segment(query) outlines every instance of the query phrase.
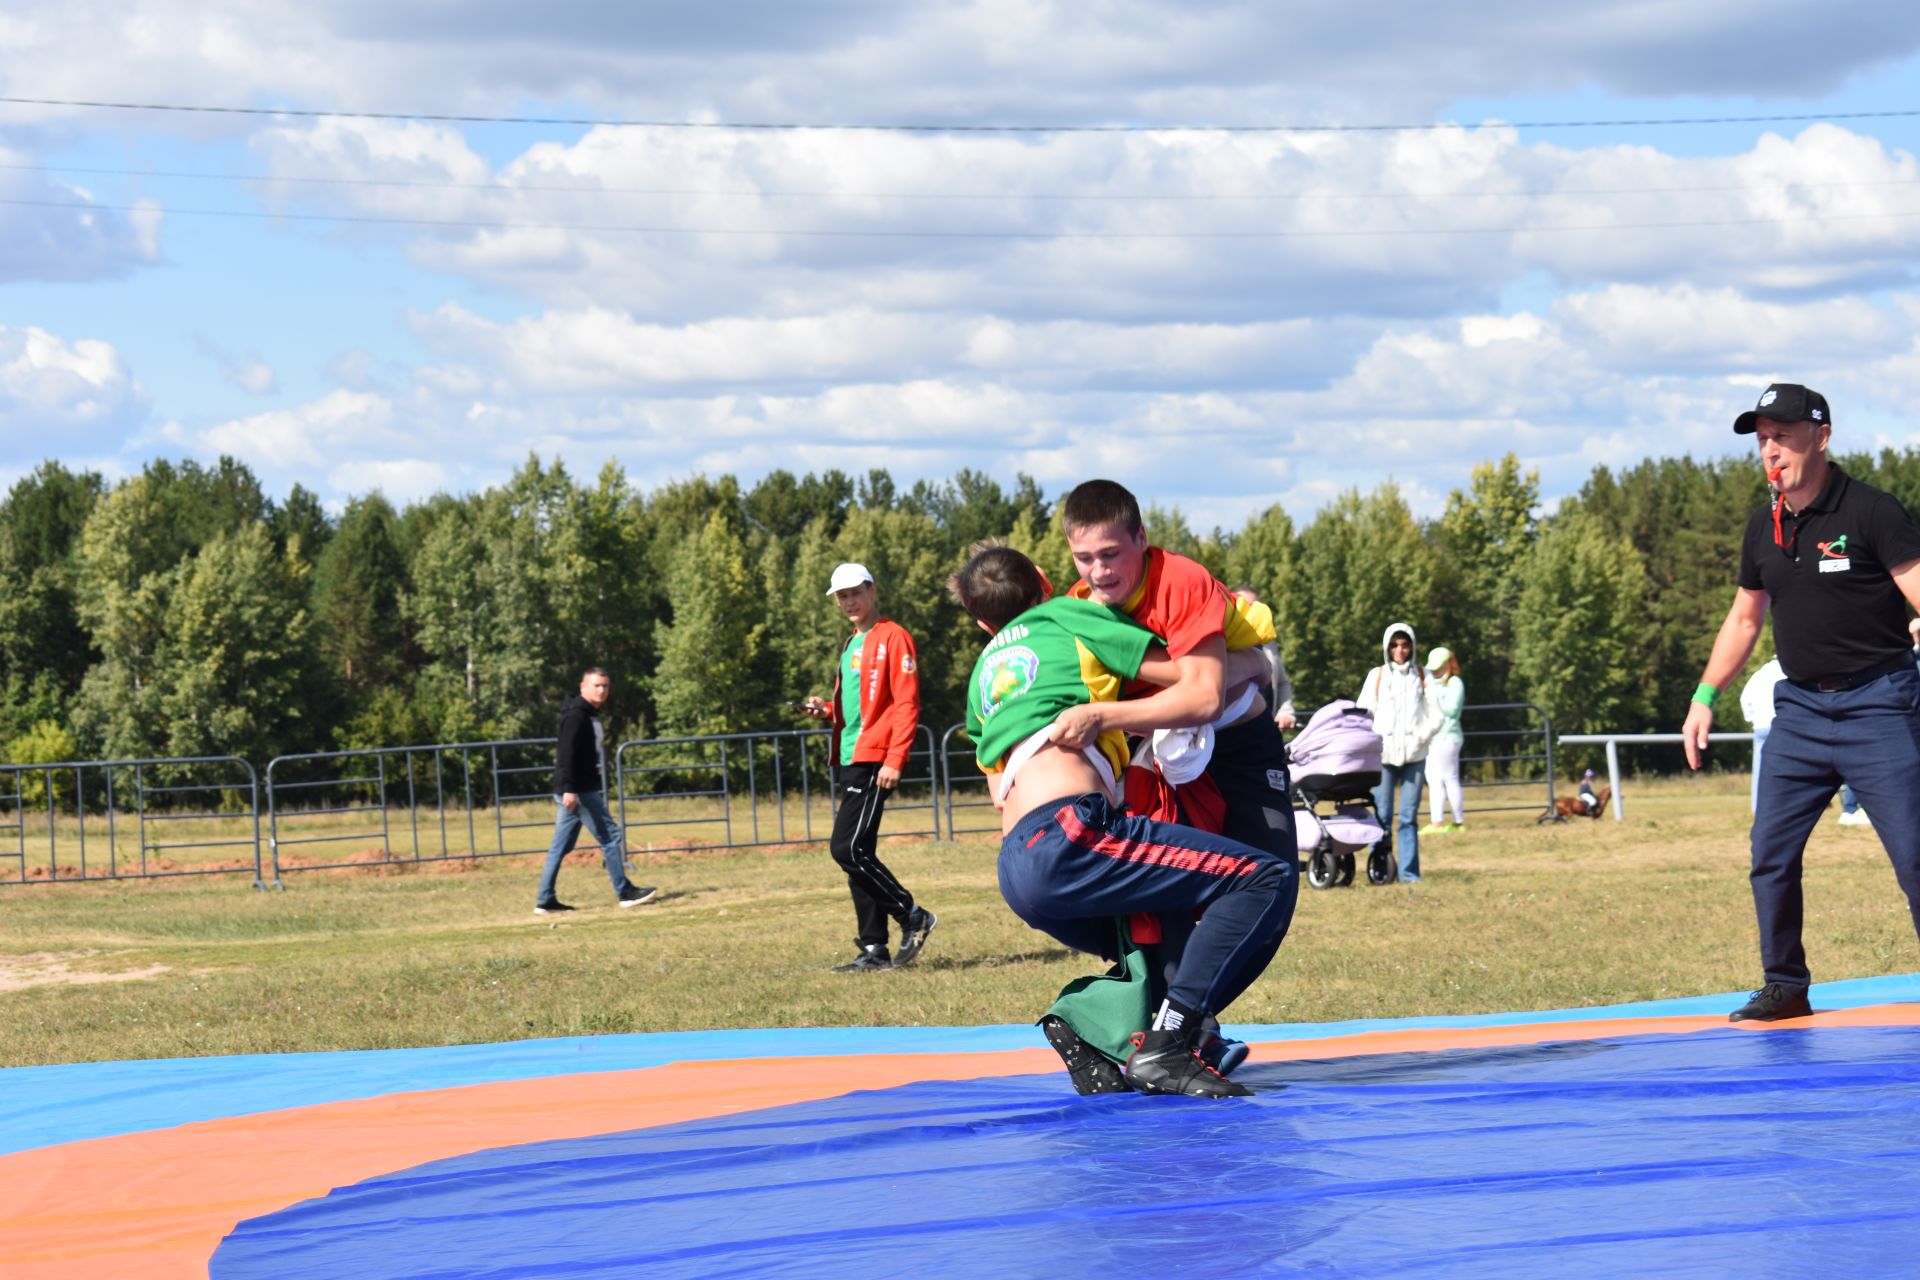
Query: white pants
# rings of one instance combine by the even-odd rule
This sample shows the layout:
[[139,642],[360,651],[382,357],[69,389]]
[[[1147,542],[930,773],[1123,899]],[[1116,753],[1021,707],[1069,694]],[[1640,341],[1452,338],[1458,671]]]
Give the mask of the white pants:
[[1462,805],[1463,797],[1459,771],[1462,743],[1445,736],[1437,736],[1429,742],[1426,771],[1431,801],[1431,821],[1435,824],[1442,822],[1446,806],[1450,806],[1452,819],[1456,825],[1464,822]]

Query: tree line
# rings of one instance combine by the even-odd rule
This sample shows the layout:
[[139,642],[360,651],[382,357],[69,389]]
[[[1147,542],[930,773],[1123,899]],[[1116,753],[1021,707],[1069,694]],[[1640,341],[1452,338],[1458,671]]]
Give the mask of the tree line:
[[[824,592],[833,565],[855,559],[874,570],[883,609],[916,635],[928,724],[957,723],[979,635],[946,597],[943,582],[973,540],[996,535],[1029,552],[1061,587],[1075,578],[1051,502],[1025,474],[1008,485],[974,470],[900,490],[888,473],[771,474],[747,488],[731,476],[688,478],[645,492],[612,464],[588,482],[534,456],[503,485],[396,506],[374,492],[333,513],[302,486],[273,499],[243,464],[156,461],[118,484],[48,461],[13,485],[0,508],[0,740],[9,761],[233,754],[257,761],[295,752],[551,734],[558,702],[590,663],[613,672],[612,730],[625,738],[802,726],[792,702],[828,686],[845,625]],[[1426,645],[1457,650],[1472,702],[1536,702],[1562,731],[1675,729],[1731,597],[1742,527],[1766,494],[1752,458],[1648,460],[1622,472],[1598,466],[1576,494],[1544,510],[1537,477],[1510,456],[1478,466],[1435,519],[1417,519],[1394,484],[1344,493],[1302,526],[1275,504],[1235,529],[1196,533],[1177,510],[1148,509],[1149,535],[1271,602],[1301,709],[1354,693],[1389,620],[1408,619]],[[1920,450],[1839,459],[1854,474],[1920,504]]]

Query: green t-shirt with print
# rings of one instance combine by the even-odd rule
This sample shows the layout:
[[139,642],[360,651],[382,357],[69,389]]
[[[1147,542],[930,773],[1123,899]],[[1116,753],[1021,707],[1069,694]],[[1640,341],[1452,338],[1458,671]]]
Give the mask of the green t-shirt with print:
[[851,762],[861,727],[860,707],[862,655],[866,633],[856,632],[843,650],[841,658],[841,697],[842,713],[845,724],[841,732],[839,759],[843,762]]
[[[967,723],[981,769],[993,772],[1016,745],[1052,722],[1066,708],[1087,703],[1118,700],[1125,681],[1135,677],[1155,635],[1128,619],[1094,602],[1062,597],[1050,600],[1015,617],[986,644],[969,681]],[[1128,760],[1124,733],[1108,730],[1096,743],[1119,777]]]

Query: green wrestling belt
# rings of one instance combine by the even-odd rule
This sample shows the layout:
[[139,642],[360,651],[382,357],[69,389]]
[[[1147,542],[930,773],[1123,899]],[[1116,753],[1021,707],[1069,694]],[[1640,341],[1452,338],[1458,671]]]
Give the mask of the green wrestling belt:
[[1067,983],[1045,1016],[1059,1016],[1090,1046],[1115,1063],[1123,1065],[1132,1048],[1131,1035],[1149,1027],[1159,1001],[1158,980],[1149,952],[1132,941],[1127,919],[1116,920],[1120,958],[1107,973],[1075,978]]

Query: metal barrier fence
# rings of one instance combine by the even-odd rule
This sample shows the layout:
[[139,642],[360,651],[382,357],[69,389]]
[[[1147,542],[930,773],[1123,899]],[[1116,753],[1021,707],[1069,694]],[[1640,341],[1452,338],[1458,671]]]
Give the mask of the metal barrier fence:
[[[554,818],[551,785],[554,738],[425,745],[283,756],[267,767],[268,844],[276,886],[287,872],[545,853]],[[834,816],[825,728],[720,735],[628,740],[613,752],[613,801],[630,853],[814,842],[826,839]],[[922,725],[895,797],[886,808],[881,835],[939,837],[938,768],[930,729]]]
[[[940,739],[939,758],[944,780],[942,799],[944,804],[947,839],[953,840],[964,834],[998,834],[1000,827],[1000,820],[987,787],[987,777],[977,769],[972,742],[964,737],[965,724],[956,724],[947,729]],[[978,789],[980,798],[955,800],[955,785]],[[954,741],[961,738],[961,778],[955,779]],[[956,810],[984,810],[985,814],[969,813],[962,817]]]
[[[516,832],[530,828],[552,829],[550,786],[554,738],[425,745],[292,755],[275,758],[266,768],[268,835],[275,885],[285,871],[338,869],[386,863],[416,863],[545,852],[547,840],[527,845]],[[530,792],[528,776],[538,774],[543,781]],[[311,857],[296,852],[305,846],[322,851]],[[358,854],[340,854],[341,847],[358,845]]]
[[[1545,802],[1472,803],[1473,812],[1533,811],[1545,822],[1554,816],[1554,738],[1550,717],[1533,703],[1479,704],[1463,708],[1463,716],[1472,712],[1477,720],[1494,719],[1509,722],[1465,731],[1466,738],[1484,740],[1490,749],[1484,754],[1461,756],[1462,790],[1508,791],[1545,788]],[[946,777],[942,792],[947,839],[974,833],[998,833],[999,819],[986,792],[986,777],[974,768],[971,747],[964,741],[957,778],[954,739],[963,733],[964,725],[954,725],[940,739],[939,757]],[[979,798],[956,798],[956,788],[979,787]],[[986,810],[984,814],[964,812]]]
[[[1618,756],[1618,743],[1677,745],[1684,744],[1685,736],[1679,733],[1629,734],[1569,734],[1559,736],[1559,743],[1574,745],[1604,745],[1611,793],[1611,806],[1615,821],[1624,821],[1623,789]],[[1711,743],[1752,742],[1755,734],[1748,732],[1714,732],[1711,736]]]
[[[793,729],[723,735],[632,740],[621,744],[616,754],[618,813],[630,849],[663,853],[693,848],[779,845],[822,841],[831,831],[834,800],[828,770],[829,729]],[[941,766],[930,727],[922,724],[895,793],[884,809],[881,836],[940,836]],[[699,802],[718,807],[718,812],[702,812]],[[648,832],[660,831],[666,843],[657,843]],[[692,833],[718,836],[699,840]]]
[[[224,874],[250,871],[256,887],[262,883],[257,777],[251,764],[236,756],[213,756],[0,765],[0,868],[11,862],[13,875],[0,875],[0,885]],[[122,845],[132,836],[131,857],[123,858]],[[39,863],[36,851],[44,846],[47,860]],[[242,855],[222,855],[227,849],[244,849]]]
[[[1463,793],[1491,790],[1507,791],[1545,789],[1544,803],[1524,801],[1498,804],[1465,803],[1464,807],[1475,813],[1518,811],[1538,811],[1540,821],[1561,821],[1555,810],[1554,734],[1550,717],[1539,706],[1529,703],[1475,704],[1463,707],[1463,733],[1466,740],[1460,762]],[[1471,729],[1464,728],[1468,714],[1482,720],[1490,718],[1521,723]],[[1491,750],[1481,755],[1466,754],[1476,738],[1487,742]]]

